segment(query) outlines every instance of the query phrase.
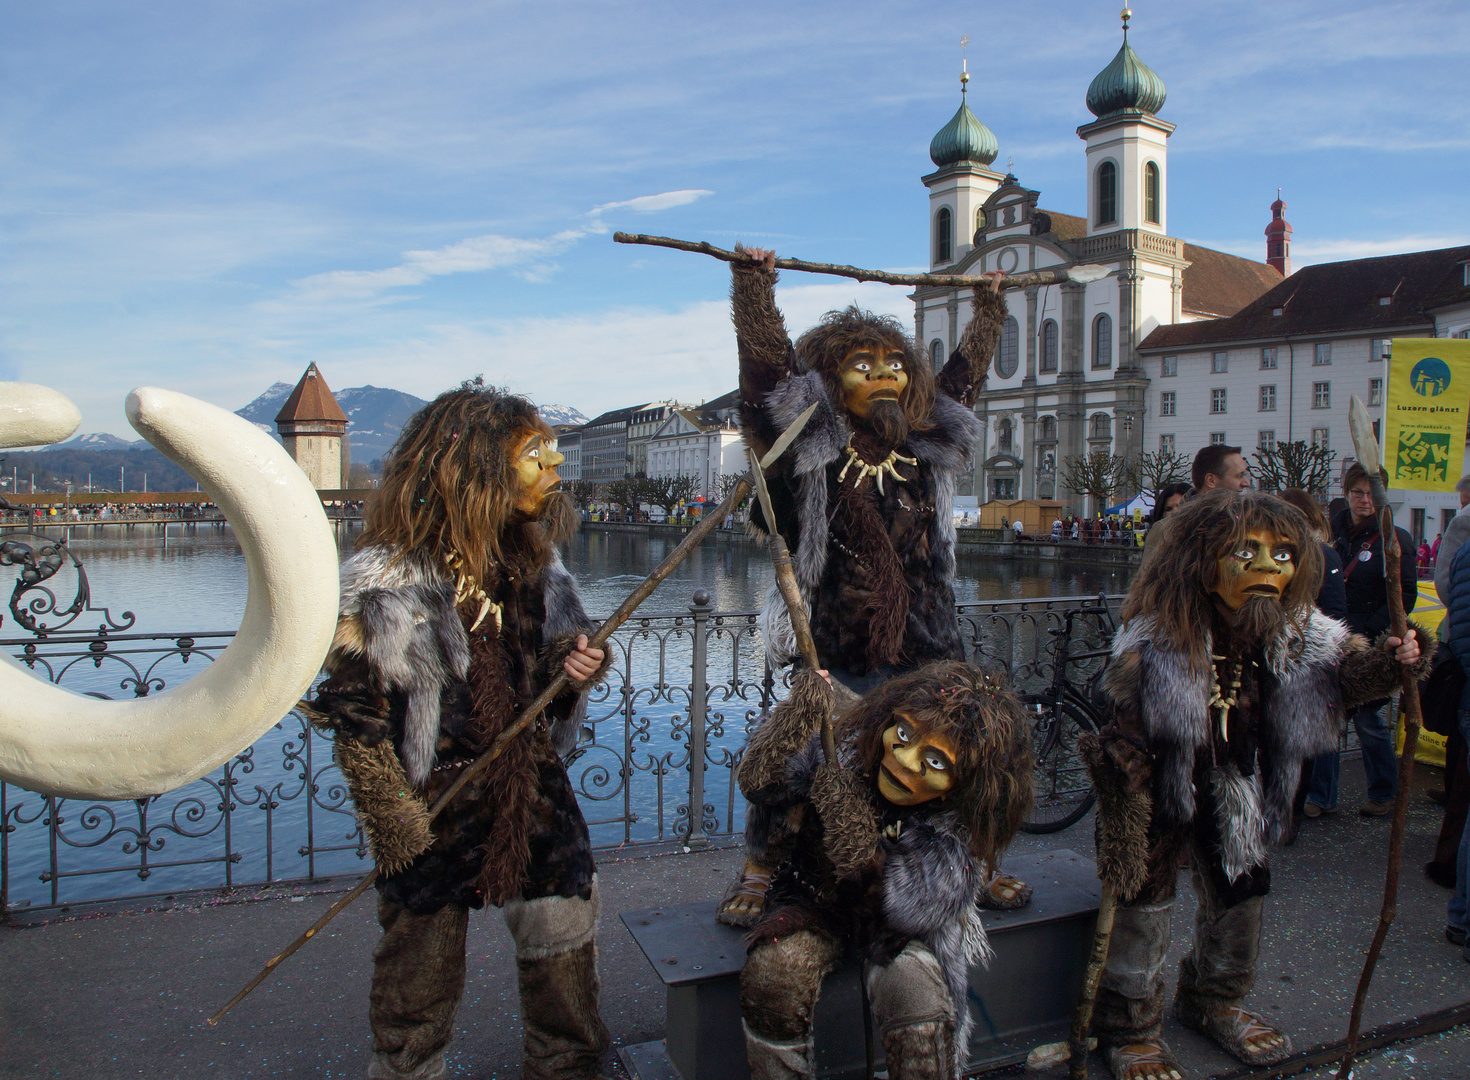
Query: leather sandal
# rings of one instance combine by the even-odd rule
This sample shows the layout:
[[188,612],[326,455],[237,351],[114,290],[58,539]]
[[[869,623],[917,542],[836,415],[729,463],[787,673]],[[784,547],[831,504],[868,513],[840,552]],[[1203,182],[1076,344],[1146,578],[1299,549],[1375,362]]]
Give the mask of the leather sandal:
[[1115,1080],[1183,1080],[1183,1070],[1166,1045],[1161,1039],[1105,1048],[1104,1057]]
[[[1022,908],[1028,904],[1033,894],[1033,887],[1010,875],[997,871],[981,889],[977,898],[978,905],[983,908],[993,910],[1012,910]],[[1006,891],[1011,893],[1010,897],[1005,896]]]
[[[740,872],[729,886],[716,910],[716,920],[722,924],[744,929],[752,928],[758,922],[763,910],[765,897],[771,880],[771,873],[748,873]],[[751,911],[731,911],[731,902],[742,898],[753,898],[760,901]]]
[[[1176,1001],[1176,1017],[1181,1024],[1212,1039],[1216,1044],[1246,1064],[1255,1065],[1277,1064],[1292,1054],[1292,1046],[1289,1035],[1271,1026],[1260,1016],[1245,1009],[1233,1006],[1201,1007],[1197,1011],[1180,1007]],[[1247,1048],[1247,1043],[1270,1034],[1280,1035],[1282,1041],[1278,1045],[1251,1050]]]

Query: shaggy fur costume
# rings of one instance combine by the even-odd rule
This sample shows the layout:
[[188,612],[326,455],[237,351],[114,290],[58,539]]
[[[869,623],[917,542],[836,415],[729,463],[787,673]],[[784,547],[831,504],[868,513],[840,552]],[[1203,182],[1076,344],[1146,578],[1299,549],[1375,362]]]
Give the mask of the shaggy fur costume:
[[[854,425],[826,374],[814,368],[819,358],[801,350],[841,346],[812,331],[793,349],[774,299],[775,272],[739,269],[732,276],[732,308],[740,354],[743,426],[747,439],[759,452],[813,403],[817,409],[791,448],[771,470],[768,480],[779,529],[791,548],[796,576],[811,615],[814,638],[824,664],[858,674],[889,664],[903,671],[932,660],[963,657],[952,589],[955,536],[952,511],[956,477],[965,470],[982,428],[969,405],[985,376],[1006,312],[1003,298],[984,289],[976,293],[975,310],[960,346],[936,381],[938,391],[925,422],[914,425],[897,453],[917,460],[917,466],[899,465],[902,483],[887,476],[882,496],[871,479],[856,487],[854,470],[838,484]],[[779,666],[789,662],[797,653],[784,602],[773,587],[763,610],[761,624],[769,657]],[[905,350],[910,366],[929,363],[913,342],[900,334],[894,343]],[[881,461],[888,447],[869,450],[864,460]],[[884,619],[899,617],[898,627],[887,627]],[[758,528],[770,529],[773,523],[756,520]]]

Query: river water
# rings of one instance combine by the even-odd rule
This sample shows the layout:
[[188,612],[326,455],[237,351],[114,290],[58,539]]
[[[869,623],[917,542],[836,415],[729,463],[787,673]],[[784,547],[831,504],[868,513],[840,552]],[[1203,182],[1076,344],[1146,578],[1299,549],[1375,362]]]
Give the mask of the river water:
[[[62,809],[55,882],[49,880],[51,861],[45,802],[12,786],[7,794],[9,902],[58,903],[215,886],[224,882],[220,859],[209,860],[228,831],[233,881],[247,882],[359,871],[363,868],[346,794],[332,771],[316,776],[329,759],[330,744],[318,738],[303,740],[299,722],[290,717],[238,761],[228,782],[216,774],[146,808],[116,803],[99,816],[70,801]],[[690,637],[687,620],[623,642],[608,686],[590,708],[583,750],[571,772],[597,845],[670,838],[687,801]],[[175,525],[165,534],[158,525],[76,531],[69,547],[86,568],[93,604],[121,623],[132,612],[131,633],[179,635],[235,630],[243,613],[249,588],[243,557],[228,526]],[[749,691],[760,682],[759,641],[747,629],[710,635],[710,740],[705,792],[712,828],[739,830],[741,809],[730,790],[727,763],[759,709]],[[728,540],[706,541],[641,606],[638,615],[687,614],[695,590],[708,589],[716,613],[758,609],[774,577],[764,546]],[[957,560],[956,591],[958,601],[1092,595],[1125,591],[1126,570],[962,555]],[[593,619],[610,614],[679,539],[587,530],[574,537],[563,554]],[[60,680],[71,691],[130,698],[152,661],[118,662],[126,647],[118,643],[103,664],[83,649]],[[170,687],[200,670],[198,656],[188,665],[170,656],[151,672],[150,691]],[[26,635],[7,610],[0,633],[18,658]],[[63,608],[75,593],[76,575],[68,566],[51,582]],[[79,617],[67,630],[93,632],[105,616],[96,611]],[[233,815],[227,824],[220,820],[227,790]],[[142,835],[152,847],[140,855],[135,841]],[[346,557],[356,532],[339,541]]]

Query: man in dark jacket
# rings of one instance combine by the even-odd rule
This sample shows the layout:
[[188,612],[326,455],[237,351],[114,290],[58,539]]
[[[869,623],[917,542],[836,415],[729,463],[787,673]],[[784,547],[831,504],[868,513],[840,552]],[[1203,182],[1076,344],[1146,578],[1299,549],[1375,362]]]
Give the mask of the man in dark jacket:
[[[1344,474],[1343,489],[1349,505],[1332,519],[1334,545],[1342,561],[1347,607],[1346,621],[1351,630],[1373,640],[1387,630],[1390,620],[1379,519],[1374,511],[1368,475],[1360,464],[1354,463]],[[1392,735],[1384,708],[1386,701],[1382,700],[1358,707],[1351,715],[1362,749],[1368,787],[1367,800],[1358,810],[1362,816],[1387,817],[1397,790],[1397,767]],[[1307,801],[1328,813],[1336,811],[1340,760],[1338,754],[1328,754],[1315,763]],[[1400,585],[1405,612],[1413,610],[1417,596],[1417,572],[1412,556],[1400,559]],[[1396,528],[1401,552],[1412,552],[1412,540],[1407,530]]]
[[[1462,544],[1451,562],[1445,591],[1440,595],[1448,610],[1446,619],[1449,646],[1462,666],[1470,665],[1470,544]],[[1462,946],[1462,956],[1470,962],[1470,947],[1467,943],[1467,933],[1470,929],[1470,862],[1470,820],[1462,829],[1456,864],[1454,890],[1448,905],[1445,935],[1450,942]],[[1470,741],[1470,682],[1466,683],[1460,702],[1458,720],[1462,735]]]

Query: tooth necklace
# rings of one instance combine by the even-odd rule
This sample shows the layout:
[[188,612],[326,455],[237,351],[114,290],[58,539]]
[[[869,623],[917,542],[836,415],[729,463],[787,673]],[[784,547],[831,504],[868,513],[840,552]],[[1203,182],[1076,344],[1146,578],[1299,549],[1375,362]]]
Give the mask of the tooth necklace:
[[480,586],[477,580],[465,570],[463,560],[457,552],[451,552],[446,557],[445,562],[456,577],[456,607],[473,598],[480,601],[479,611],[469,630],[471,634],[481,625],[487,614],[493,614],[495,627],[497,633],[502,621],[502,610],[500,605],[493,603],[491,599]]
[[883,474],[887,472],[900,482],[905,480],[896,470],[895,464],[900,462],[911,465],[918,465],[916,458],[899,455],[896,450],[891,451],[883,461],[876,465],[867,463],[852,446],[852,438],[850,434],[846,449],[849,458],[836,479],[840,485],[853,464],[859,466],[854,485],[855,491],[868,476],[874,476],[878,494],[884,494]]
[[[1228,712],[1235,706],[1243,676],[1243,664],[1234,666],[1228,696],[1223,693],[1217,672],[1212,662],[1212,675],[1211,696],[1207,707],[1216,713],[1222,740],[1228,743],[1227,722]],[[1211,655],[1212,661],[1221,662],[1226,661],[1228,657]]]

